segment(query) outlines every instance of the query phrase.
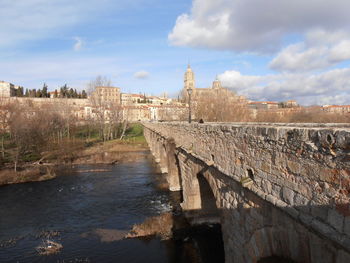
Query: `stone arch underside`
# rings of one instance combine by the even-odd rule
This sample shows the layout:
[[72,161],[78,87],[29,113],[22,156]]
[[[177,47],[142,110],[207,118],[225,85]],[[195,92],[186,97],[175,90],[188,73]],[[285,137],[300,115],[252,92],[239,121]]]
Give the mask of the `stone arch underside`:
[[174,139],[170,138],[167,138],[165,142],[166,159],[167,173],[167,179],[169,186],[169,190],[172,191],[178,191],[182,189],[181,184],[182,186],[181,177],[181,171],[179,167],[179,161],[176,150],[176,145]]

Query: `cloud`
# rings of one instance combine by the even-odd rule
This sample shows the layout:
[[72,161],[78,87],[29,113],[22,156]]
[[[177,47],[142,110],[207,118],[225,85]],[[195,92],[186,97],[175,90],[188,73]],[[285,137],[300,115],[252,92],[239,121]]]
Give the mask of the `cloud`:
[[330,2],[327,0],[296,0],[292,1],[260,0],[193,0],[193,6],[190,14],[183,14],[178,17],[175,25],[172,31],[167,37],[172,45],[182,46],[199,47],[261,53],[275,52],[279,50],[282,42],[287,35],[292,34],[298,34],[303,35],[316,29],[321,29],[327,32],[331,32],[339,30],[350,31],[350,17],[347,12],[350,8],[350,1],[346,0],[334,0]]
[[149,72],[142,70],[137,72],[134,74],[134,77],[137,79],[145,79],[149,78],[149,74],[150,76]]
[[243,75],[239,72],[235,71],[226,71],[218,76],[224,86],[233,89],[239,94],[244,95],[253,100],[271,100],[282,101],[290,99],[295,99],[303,105],[324,104],[350,104],[350,94],[347,89],[350,85],[350,68],[344,69],[337,69],[317,74],[280,74],[260,76],[250,76]]
[[283,49],[269,64],[270,68],[280,71],[289,72],[299,72],[317,70],[336,65],[341,62],[346,61],[350,59],[350,35],[343,32],[337,32],[330,34],[317,30],[317,32],[310,32],[306,37],[306,41],[290,45]]
[[81,38],[77,37],[74,38],[75,42],[75,45],[74,43],[73,49],[76,51],[80,51],[82,48],[84,44],[83,40]]

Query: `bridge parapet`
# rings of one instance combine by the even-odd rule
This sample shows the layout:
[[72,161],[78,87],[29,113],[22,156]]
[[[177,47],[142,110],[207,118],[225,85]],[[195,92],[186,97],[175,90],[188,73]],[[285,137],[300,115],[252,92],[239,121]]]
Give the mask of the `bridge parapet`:
[[[164,146],[169,139],[178,153],[178,157],[180,177],[178,189],[187,187],[189,194],[187,198],[184,190],[184,200],[190,200],[182,206],[189,209],[197,209],[201,205],[192,198],[191,188],[187,186],[189,178],[186,174],[213,171],[210,175],[205,175],[211,186],[217,201],[217,206],[222,209],[237,211],[238,204],[237,200],[243,197],[245,193],[253,193],[257,197],[286,214],[296,222],[324,239],[328,239],[335,247],[331,249],[333,254],[343,256],[335,256],[337,261],[327,262],[350,262],[350,208],[349,204],[350,196],[350,125],[342,124],[271,124],[249,123],[213,124],[179,123],[144,123],[146,137],[150,145],[155,145],[154,140],[162,141]],[[231,195],[224,191],[224,187],[234,184],[238,185]],[[245,207],[253,207],[261,201],[256,201],[255,205],[246,200]],[[310,262],[325,262],[325,257],[316,261],[310,255]],[[191,167],[184,162],[191,158],[195,160]],[[197,161],[202,162],[194,168]],[[214,175],[220,172],[220,176]]]

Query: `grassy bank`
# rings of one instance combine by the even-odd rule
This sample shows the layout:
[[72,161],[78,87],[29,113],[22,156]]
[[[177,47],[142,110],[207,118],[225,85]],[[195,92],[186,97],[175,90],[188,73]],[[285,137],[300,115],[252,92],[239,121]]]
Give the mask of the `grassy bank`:
[[12,183],[18,183],[32,181],[39,181],[54,178],[55,174],[52,167],[63,164],[93,164],[97,163],[110,164],[114,164],[124,160],[133,160],[137,157],[136,153],[147,149],[147,144],[143,135],[143,128],[141,124],[129,124],[122,139],[116,139],[105,141],[99,136],[97,130],[87,126],[76,127],[73,136],[63,138],[58,142],[52,142],[41,148],[40,145],[33,144],[21,153],[18,149],[10,136],[6,137],[3,144],[4,146],[1,160],[0,177],[0,185]]

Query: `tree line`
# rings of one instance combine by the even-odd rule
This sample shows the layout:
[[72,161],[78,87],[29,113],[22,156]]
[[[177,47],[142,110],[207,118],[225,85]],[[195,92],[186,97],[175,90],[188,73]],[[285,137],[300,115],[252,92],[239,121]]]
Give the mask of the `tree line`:
[[37,106],[22,104],[19,105],[5,100],[0,102],[0,153],[0,167],[6,163],[13,163],[16,172],[19,163],[37,160],[43,158],[49,152],[56,152],[56,155],[62,157],[69,156],[75,146],[72,135],[76,129],[76,121],[73,112],[70,107],[65,105],[61,108],[55,108],[51,105],[45,105]]
[[[350,114],[345,114],[326,112],[317,107],[306,108],[300,107],[288,109],[284,105],[284,109],[274,110],[255,110],[248,108],[247,104],[239,102],[235,94],[226,89],[222,89],[211,93],[209,97],[208,94],[200,94],[193,97],[191,102],[193,118],[196,121],[202,120],[205,122],[255,122],[278,123],[350,123]],[[182,93],[183,101],[188,102],[188,97],[186,97],[186,93]]]
[[[122,139],[128,127],[127,117],[123,112],[120,106],[113,103],[101,100],[99,96],[91,95],[90,101],[94,109],[84,122],[80,122],[77,116],[77,107],[67,100],[61,100],[54,104],[46,102],[36,104],[30,101],[19,104],[15,102],[0,98],[0,168],[7,167],[14,167],[14,170],[22,169],[28,163],[54,160],[60,162],[69,162],[73,160],[78,151],[96,142],[103,142],[117,138]],[[86,97],[85,91],[79,93],[65,85],[55,92],[56,97],[69,98]],[[98,86],[106,85],[105,79],[98,79],[90,84],[92,93]],[[40,90],[43,97],[47,92],[47,86],[46,85]],[[22,87],[19,91],[23,91]]]
[[[11,96],[18,97],[22,97],[43,98],[49,98],[51,97],[49,92],[48,91],[48,87],[44,82],[43,88],[41,89],[24,89],[23,87],[19,87],[16,89],[12,89],[11,92]],[[87,94],[85,90],[83,90],[80,92],[75,89],[71,88],[69,88],[66,83],[64,86],[60,87],[60,89],[59,90],[55,89],[53,93],[53,98],[83,98],[83,99],[87,98]]]

